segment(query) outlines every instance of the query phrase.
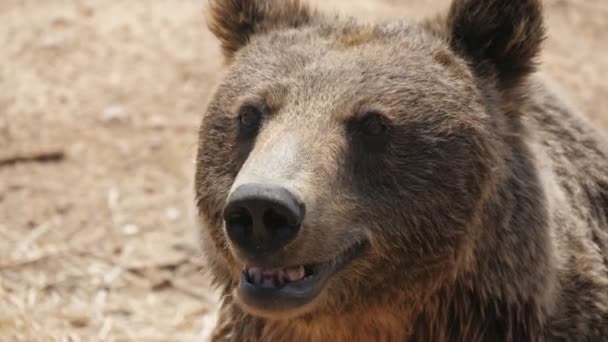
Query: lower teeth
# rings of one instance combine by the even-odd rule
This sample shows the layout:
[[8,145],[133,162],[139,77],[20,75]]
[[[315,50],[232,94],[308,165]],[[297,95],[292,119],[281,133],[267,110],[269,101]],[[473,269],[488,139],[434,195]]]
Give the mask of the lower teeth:
[[303,278],[305,274],[304,267],[301,266],[292,268],[286,270],[286,278],[290,281],[295,281],[299,280]]
[[262,281],[261,285],[262,287],[269,288],[276,287],[276,282],[271,278],[266,278]]
[[308,277],[306,272],[303,266],[294,267],[285,269],[271,270],[264,270],[257,267],[245,268],[244,273],[250,283],[266,288],[281,287],[289,283],[301,280]]

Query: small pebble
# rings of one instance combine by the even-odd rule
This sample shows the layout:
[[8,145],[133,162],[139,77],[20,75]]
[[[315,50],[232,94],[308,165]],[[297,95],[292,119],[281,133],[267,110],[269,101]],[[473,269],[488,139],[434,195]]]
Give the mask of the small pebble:
[[123,227],[123,231],[125,235],[134,235],[138,233],[140,229],[139,228],[137,225],[132,224],[128,224],[124,226]]
[[180,215],[180,211],[176,208],[172,207],[166,210],[166,215],[167,219],[171,221],[175,221],[179,219]]
[[107,123],[124,122],[128,119],[127,114],[125,107],[118,105],[105,108],[102,112],[100,117],[102,121]]
[[148,139],[148,144],[150,148],[156,150],[162,147],[163,143],[163,139],[160,137],[153,137]]
[[118,189],[114,188],[111,188],[108,192],[107,201],[108,205],[110,208],[114,208],[117,206],[119,199],[120,195]]
[[51,36],[47,36],[41,39],[39,43],[41,48],[48,49],[57,49],[62,47],[66,45],[67,41],[64,37],[57,35],[53,35]]

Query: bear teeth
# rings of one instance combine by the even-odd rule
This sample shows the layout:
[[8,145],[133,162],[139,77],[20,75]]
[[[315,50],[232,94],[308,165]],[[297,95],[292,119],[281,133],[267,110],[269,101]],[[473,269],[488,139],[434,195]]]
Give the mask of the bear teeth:
[[246,267],[245,272],[250,282],[256,285],[266,288],[280,287],[288,283],[297,281],[303,279],[305,276],[305,270],[303,266],[277,269],[264,269],[257,267]]
[[305,270],[303,266],[300,266],[296,267],[292,267],[285,270],[286,275],[287,279],[291,282],[301,280],[305,275]]

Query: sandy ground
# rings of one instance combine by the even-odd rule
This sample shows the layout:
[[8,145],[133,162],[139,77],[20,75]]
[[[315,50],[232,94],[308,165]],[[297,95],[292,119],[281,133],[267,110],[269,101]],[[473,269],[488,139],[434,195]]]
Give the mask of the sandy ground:
[[[203,340],[213,322],[214,295],[207,289],[195,243],[191,217],[193,160],[195,152],[197,126],[214,83],[218,80],[221,67],[216,41],[205,29],[203,10],[205,0],[0,0],[0,341],[46,341],[50,340],[177,341]],[[575,103],[601,126],[608,129],[608,3],[604,0],[545,0],[550,34],[543,57],[543,70],[570,92]],[[447,7],[447,1],[403,0],[317,1],[319,6],[370,19],[430,14]]]

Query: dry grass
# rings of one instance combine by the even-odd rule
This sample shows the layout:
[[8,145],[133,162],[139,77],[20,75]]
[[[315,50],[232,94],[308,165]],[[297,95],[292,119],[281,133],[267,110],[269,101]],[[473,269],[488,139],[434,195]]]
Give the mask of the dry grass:
[[[213,323],[215,299],[203,277],[191,219],[193,159],[195,151],[197,125],[212,87],[219,77],[220,61],[216,43],[204,28],[203,1],[189,0],[44,0],[0,0],[0,263],[0,341],[38,341],[63,340],[80,341],[174,341],[203,340]],[[608,60],[604,59],[608,46],[608,4],[603,0],[546,0],[550,32],[543,68],[573,94],[574,100],[600,124],[608,128]],[[318,4],[372,19],[432,13],[446,7],[447,0],[428,1],[420,0],[335,0],[331,2],[316,0]]]

